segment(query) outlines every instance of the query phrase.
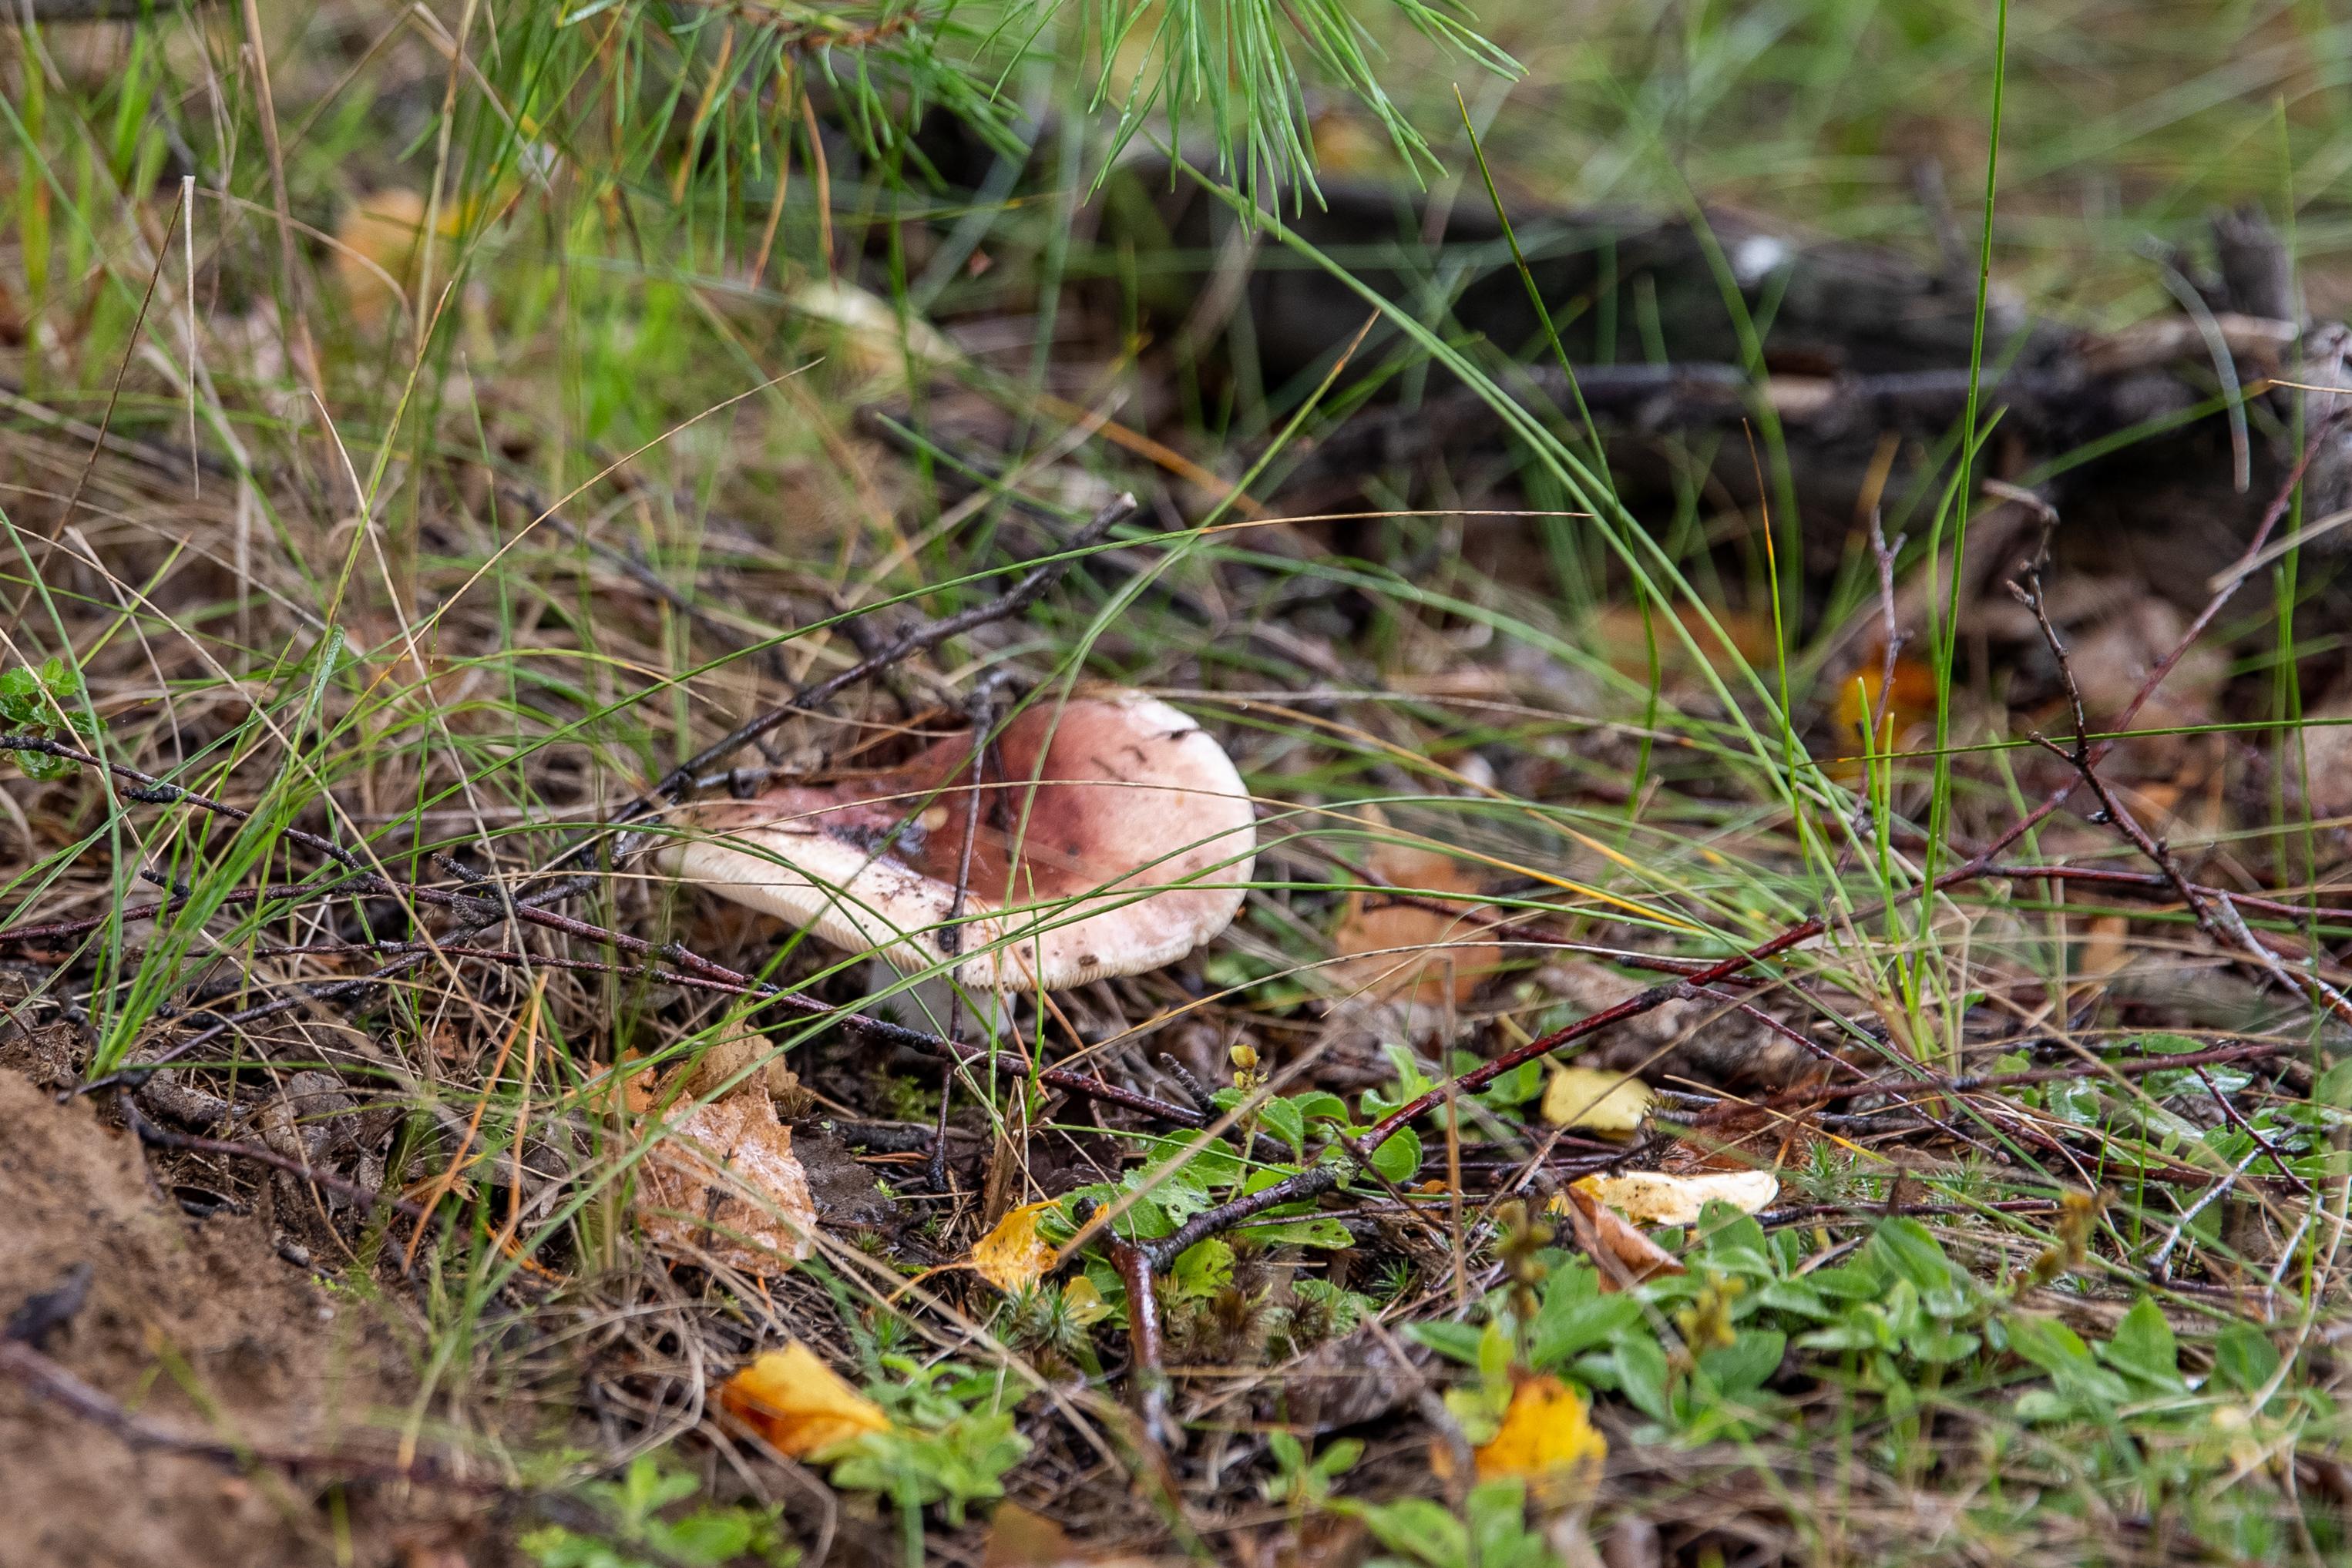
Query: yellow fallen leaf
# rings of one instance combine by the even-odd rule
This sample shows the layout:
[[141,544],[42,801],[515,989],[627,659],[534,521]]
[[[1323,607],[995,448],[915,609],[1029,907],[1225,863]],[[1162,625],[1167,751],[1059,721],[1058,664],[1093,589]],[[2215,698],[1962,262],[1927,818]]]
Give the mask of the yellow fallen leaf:
[[1770,1173],[1759,1170],[1680,1175],[1654,1170],[1584,1176],[1573,1187],[1644,1225],[1676,1226],[1696,1223],[1706,1201],[1720,1200],[1749,1215],[1767,1207],[1779,1194],[1779,1182]]
[[1573,1388],[1552,1376],[1539,1375],[1517,1383],[1496,1437],[1475,1451],[1475,1472],[1481,1480],[1517,1478],[1554,1490],[1589,1480],[1607,1454],[1607,1439],[1591,1425],[1584,1398]]
[[1043,1213],[1055,1206],[1049,1199],[1012,1207],[973,1248],[969,1261],[975,1271],[994,1287],[1007,1292],[1035,1283],[1052,1265],[1057,1249],[1040,1237],[1038,1222]]
[[1610,1133],[1635,1132],[1648,1111],[1652,1096],[1647,1085],[1623,1073],[1587,1068],[1557,1067],[1547,1085],[1540,1108],[1545,1120],[1552,1125]]
[[721,1407],[743,1420],[781,1452],[793,1458],[805,1458],[864,1434],[887,1430],[891,1424],[879,1406],[858,1393],[803,1344],[793,1340],[781,1351],[764,1353],[720,1387]]
[[687,1260],[716,1262],[754,1275],[778,1274],[814,1253],[817,1215],[804,1170],[793,1150],[791,1130],[780,1123],[764,1081],[754,1079],[718,1099],[704,1103],[673,1103],[642,1166],[633,1207],[655,1248]]

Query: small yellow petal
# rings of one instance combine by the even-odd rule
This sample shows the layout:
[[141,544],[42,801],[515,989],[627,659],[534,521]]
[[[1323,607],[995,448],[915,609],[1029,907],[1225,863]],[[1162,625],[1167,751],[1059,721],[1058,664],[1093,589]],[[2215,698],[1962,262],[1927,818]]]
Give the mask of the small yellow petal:
[[1632,1133],[1639,1127],[1651,1104],[1651,1091],[1640,1081],[1622,1073],[1586,1068],[1565,1067],[1556,1069],[1546,1088],[1541,1107],[1544,1119],[1552,1125],[1610,1133]]
[[852,1387],[803,1344],[794,1340],[781,1351],[765,1353],[721,1385],[721,1406],[745,1421],[784,1455],[803,1458],[869,1432],[887,1431],[891,1422],[879,1407]]
[[1038,1222],[1043,1213],[1055,1206],[1049,1199],[1015,1207],[1005,1214],[993,1229],[973,1247],[969,1262],[975,1271],[1001,1291],[1010,1291],[1036,1282],[1052,1265],[1057,1249],[1040,1237]]
[[1066,1313],[1072,1323],[1084,1327],[1100,1321],[1108,1315],[1111,1309],[1092,1280],[1082,1273],[1072,1278],[1065,1286],[1062,1293]]

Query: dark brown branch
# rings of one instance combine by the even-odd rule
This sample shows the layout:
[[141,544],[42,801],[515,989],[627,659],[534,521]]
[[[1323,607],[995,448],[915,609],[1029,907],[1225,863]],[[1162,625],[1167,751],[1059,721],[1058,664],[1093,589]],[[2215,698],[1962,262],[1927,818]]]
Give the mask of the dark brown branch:
[[2011,592],[2032,611],[2049,651],[2057,664],[2068,697],[2075,730],[2074,745],[2069,753],[2037,736],[2033,738],[2070,762],[2100,804],[2093,821],[2107,823],[2154,864],[2204,933],[2220,947],[2239,949],[2268,973],[2304,993],[2316,1007],[2352,1023],[2352,1002],[2315,975],[2288,971],[2274,954],[2250,931],[2224,897],[2213,901],[2188,879],[2167,845],[2156,841],[2102,778],[2088,741],[2088,722],[2068,654],[2046,610],[2037,566],[2023,587],[2011,582]]
[[1145,1439],[1166,1452],[1181,1446],[1182,1432],[1171,1417],[1169,1407],[1169,1380],[1163,1359],[1158,1302],[1155,1292],[1153,1255],[1141,1247],[1114,1239],[1110,1247],[1111,1260],[1126,1288],[1132,1359],[1130,1380]]
[[[127,925],[179,912],[192,903],[192,895],[180,894],[169,899],[124,908],[118,912],[0,931],[0,942],[21,944],[65,940],[88,935],[117,922]],[[222,906],[331,896],[348,890],[350,883],[296,883],[230,891],[220,897]]]

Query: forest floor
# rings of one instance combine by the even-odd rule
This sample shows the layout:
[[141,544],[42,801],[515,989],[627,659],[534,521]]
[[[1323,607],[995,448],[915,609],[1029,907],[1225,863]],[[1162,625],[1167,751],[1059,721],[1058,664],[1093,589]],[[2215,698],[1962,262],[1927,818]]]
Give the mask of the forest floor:
[[993,129],[942,80],[901,132],[929,13],[902,6],[248,5],[0,31],[0,1563],[623,1567],[761,1563],[1685,1564],[2340,1562],[2352,1551],[2352,27],[2321,4],[2054,5],[2001,20],[1921,1],[1484,7],[1515,78],[1396,28],[1381,78],[1430,148],[1417,173],[1357,99],[1310,100],[1320,192],[1234,183],[1197,131],[1117,142],[1072,69],[1007,72]]

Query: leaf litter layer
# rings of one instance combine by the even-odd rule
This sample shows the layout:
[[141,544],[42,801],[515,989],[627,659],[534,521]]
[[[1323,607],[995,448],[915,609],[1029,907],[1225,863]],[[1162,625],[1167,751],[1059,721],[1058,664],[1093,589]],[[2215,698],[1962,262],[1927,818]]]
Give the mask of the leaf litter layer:
[[[2162,262],[2186,292],[2074,328],[1996,302],[1981,353],[1968,347],[1974,280],[1732,214],[1603,221],[1502,181],[1489,202],[1348,184],[1349,111],[1313,120],[1329,201],[1286,228],[1183,167],[1092,186],[1109,152],[1081,118],[897,135],[895,83],[950,87],[916,24],[864,18],[823,41],[783,22],[621,5],[320,38],[150,27],[11,34],[23,165],[9,227],[8,633],[5,1062],[17,1089],[6,1385],[45,1464],[37,1512],[66,1525],[93,1476],[152,1501],[167,1555],[211,1477],[271,1551],[408,1562],[1390,1560],[1415,1563],[2263,1559],[2340,1553],[2351,1487],[2336,1398],[2347,1082],[2330,561],[2345,458],[2334,328],[2303,319],[2287,243],[2235,216]],[[971,758],[996,904],[1028,810],[992,738],[1101,683],[1152,693],[1231,753],[1256,810],[1257,860],[1206,854],[1184,874],[1241,912],[1189,956],[1045,993],[956,983],[1021,936],[984,925],[953,768],[856,826],[874,862],[956,868],[918,944],[845,953],[667,871],[708,806],[899,779],[918,757]],[[246,139],[190,208],[165,167],[215,131],[183,116],[209,65]],[[1040,924],[1139,894],[1130,872],[1029,895]],[[1499,145],[1465,99],[1464,168]]]

